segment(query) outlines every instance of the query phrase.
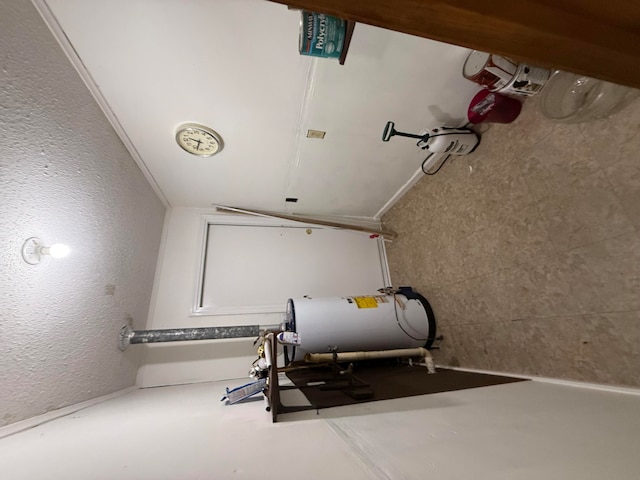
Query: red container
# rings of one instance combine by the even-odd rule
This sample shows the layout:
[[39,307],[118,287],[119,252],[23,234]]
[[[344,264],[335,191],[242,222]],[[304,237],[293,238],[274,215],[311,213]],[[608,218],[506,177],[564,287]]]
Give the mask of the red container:
[[468,56],[463,67],[463,76],[472,81],[486,87],[491,91],[496,91],[506,86],[513,78],[519,65],[504,57],[484,52],[473,50]]
[[483,122],[494,123],[511,123],[517,118],[521,111],[522,104],[516,99],[483,89],[475,95],[470,104],[468,110],[468,118],[470,122],[475,124]]

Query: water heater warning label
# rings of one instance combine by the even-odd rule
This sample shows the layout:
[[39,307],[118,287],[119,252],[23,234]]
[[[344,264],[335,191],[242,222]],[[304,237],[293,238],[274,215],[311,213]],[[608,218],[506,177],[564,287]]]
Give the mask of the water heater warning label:
[[388,301],[385,296],[364,296],[362,297],[353,297],[353,301],[354,300],[358,308],[377,308],[379,303],[387,303]]

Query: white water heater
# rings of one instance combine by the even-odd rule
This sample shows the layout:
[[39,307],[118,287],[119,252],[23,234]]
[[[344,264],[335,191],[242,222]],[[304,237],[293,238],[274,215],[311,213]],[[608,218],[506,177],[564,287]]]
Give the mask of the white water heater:
[[306,353],[318,353],[385,350],[403,348],[430,347],[434,340],[436,332],[435,318],[428,302],[424,297],[409,287],[401,287],[397,292],[377,295],[316,298],[306,297],[288,300],[285,326],[287,331],[297,332],[301,345],[293,347],[285,347],[285,362],[302,361]]

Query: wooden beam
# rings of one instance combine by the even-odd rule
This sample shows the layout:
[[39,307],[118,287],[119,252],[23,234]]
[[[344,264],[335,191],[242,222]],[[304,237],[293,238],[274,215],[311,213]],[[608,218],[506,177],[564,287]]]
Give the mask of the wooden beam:
[[640,89],[640,3],[620,0],[518,0],[349,0],[270,0],[298,8],[325,13],[346,19],[466,47],[504,55],[533,65],[570,71],[634,87]]
[[237,213],[275,218],[322,226],[346,229],[381,236],[388,239],[393,239],[397,237],[395,231],[363,227],[358,225],[345,224],[296,215],[290,215],[273,212],[258,210],[241,209],[232,207],[220,206],[216,206],[216,210],[229,213]]

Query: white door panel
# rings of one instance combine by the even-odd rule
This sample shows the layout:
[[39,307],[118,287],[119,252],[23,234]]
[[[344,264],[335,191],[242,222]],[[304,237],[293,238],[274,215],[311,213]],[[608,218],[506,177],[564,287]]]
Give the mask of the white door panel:
[[380,248],[384,248],[382,240],[371,239],[368,235],[347,230],[304,226],[270,226],[209,224],[206,241],[206,251],[200,303],[196,308],[198,314],[218,314],[284,311],[287,299],[291,297],[312,296],[336,296],[374,293],[379,288],[386,286],[386,268]]

